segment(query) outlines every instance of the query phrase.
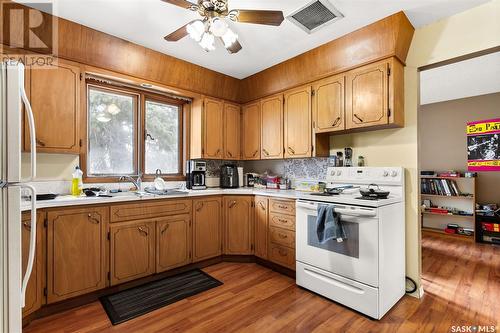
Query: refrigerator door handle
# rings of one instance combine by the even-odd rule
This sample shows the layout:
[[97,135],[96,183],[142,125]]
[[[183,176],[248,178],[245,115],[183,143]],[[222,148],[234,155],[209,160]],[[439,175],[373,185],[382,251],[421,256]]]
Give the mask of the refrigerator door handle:
[[30,239],[29,248],[28,261],[25,274],[22,281],[21,294],[21,304],[24,309],[25,303],[25,297],[27,285],[33,269],[35,255],[36,245],[36,232],[37,228],[36,226],[37,222],[36,217],[37,217],[36,208],[36,191],[34,187],[30,185],[24,184],[18,186],[30,190],[31,194],[31,222]]
[[34,118],[31,105],[27,96],[24,86],[24,65],[20,64],[20,68],[19,70],[21,81],[20,88],[21,98],[24,104],[26,113],[27,115],[30,133],[30,146],[31,156],[30,160],[31,164],[31,173],[30,177],[27,181],[34,181],[36,177],[36,132]]

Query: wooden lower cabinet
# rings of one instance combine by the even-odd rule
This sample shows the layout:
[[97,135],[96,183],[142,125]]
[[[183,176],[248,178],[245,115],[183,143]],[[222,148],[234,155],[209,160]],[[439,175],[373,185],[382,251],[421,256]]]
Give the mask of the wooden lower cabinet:
[[268,259],[268,230],[269,226],[268,197],[257,196],[255,197],[254,218],[254,225],[255,231],[254,235],[255,241],[255,256],[264,259]]
[[185,214],[183,215],[173,216],[161,219],[156,222],[156,272],[158,273],[188,264],[191,262],[192,254],[192,239],[191,214]]
[[47,212],[48,225],[47,236],[47,303],[52,303],[101,289],[107,286],[107,232],[109,217],[109,207],[66,209]]
[[222,254],[222,228],[221,226],[222,216],[221,212],[222,202],[220,197],[210,197],[193,200],[193,262],[195,262],[219,256]]
[[136,221],[113,224],[110,227],[110,281],[111,285],[115,285],[150,275],[155,273],[155,230],[156,228],[155,221],[145,220]]
[[[43,303],[44,263],[43,243],[44,239],[44,214],[40,213],[37,214],[36,247],[33,267],[26,290],[25,297],[25,305],[22,311],[22,315],[25,316],[39,309]],[[27,267],[30,244],[31,230],[31,212],[22,213],[22,232],[21,236],[22,248],[22,276],[24,276]]]
[[295,271],[295,200],[269,199],[269,210],[268,231],[269,237],[268,260],[280,265],[284,266]]
[[223,200],[224,204],[224,254],[241,255],[246,255],[253,254],[253,229],[253,196],[225,196]]

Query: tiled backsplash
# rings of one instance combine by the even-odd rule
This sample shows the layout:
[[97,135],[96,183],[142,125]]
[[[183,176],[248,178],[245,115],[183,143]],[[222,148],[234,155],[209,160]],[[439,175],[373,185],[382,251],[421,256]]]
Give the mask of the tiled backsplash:
[[244,166],[245,161],[234,161],[214,160],[206,160],[207,164],[207,169],[206,176],[209,177],[219,177],[220,175],[220,167],[225,164],[234,164],[240,167]]

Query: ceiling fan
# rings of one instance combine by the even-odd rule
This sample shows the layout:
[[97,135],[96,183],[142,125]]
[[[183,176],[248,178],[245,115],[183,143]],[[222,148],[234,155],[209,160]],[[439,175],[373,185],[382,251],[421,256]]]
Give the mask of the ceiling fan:
[[197,0],[197,5],[187,0],[161,0],[167,3],[198,12],[203,18],[195,20],[185,25],[163,38],[170,42],[177,41],[188,35],[197,42],[207,52],[215,49],[215,40],[218,39],[223,43],[228,52],[232,54],[240,51],[242,47],[238,40],[238,35],[231,30],[226,19],[236,22],[248,23],[279,26],[284,19],[283,11],[261,10],[250,10],[228,9],[228,0]]

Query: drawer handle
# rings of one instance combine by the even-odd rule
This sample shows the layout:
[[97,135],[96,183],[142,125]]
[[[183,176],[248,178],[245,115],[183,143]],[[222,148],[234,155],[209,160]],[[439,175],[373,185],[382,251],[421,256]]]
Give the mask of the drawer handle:
[[278,205],[278,208],[283,209],[289,209],[289,207],[284,205]]
[[361,118],[356,114],[354,114],[355,119],[356,118],[361,122],[363,122],[363,119]]
[[282,256],[286,256],[287,255],[287,251],[284,250],[280,248],[278,251],[278,253]]
[[279,233],[278,232],[278,236],[283,239],[287,239],[287,235],[286,235]]
[[263,211],[264,210],[266,209],[264,204],[261,202],[259,202],[259,205]]
[[99,219],[98,219],[93,216],[91,215],[93,214],[88,214],[88,220],[91,222],[95,224],[99,224],[100,223]]
[[138,227],[138,231],[142,233],[146,236],[148,236],[148,232],[144,229],[142,227]]
[[202,210],[200,209],[202,209],[204,205],[203,202],[199,202],[197,205],[196,211],[198,212]]
[[282,223],[288,223],[288,220],[283,219],[279,218],[278,217],[278,221]]
[[161,232],[161,234],[164,234],[167,230],[169,228],[169,224],[167,224],[163,229]]
[[31,227],[30,222],[26,221],[24,223],[23,221],[23,225],[29,232],[31,229]]
[[296,154],[295,153],[294,149],[293,149],[290,147],[288,147],[288,152],[292,155]]
[[253,153],[252,157],[256,157],[256,156],[258,152],[258,150],[257,150]]
[[341,119],[341,117],[337,117],[333,124],[332,123],[332,127],[336,127],[336,126],[339,122]]
[[266,156],[267,156],[271,155],[269,153],[266,149],[262,149],[262,150]]
[[233,200],[229,205],[229,208],[233,208],[236,204],[237,202]]

